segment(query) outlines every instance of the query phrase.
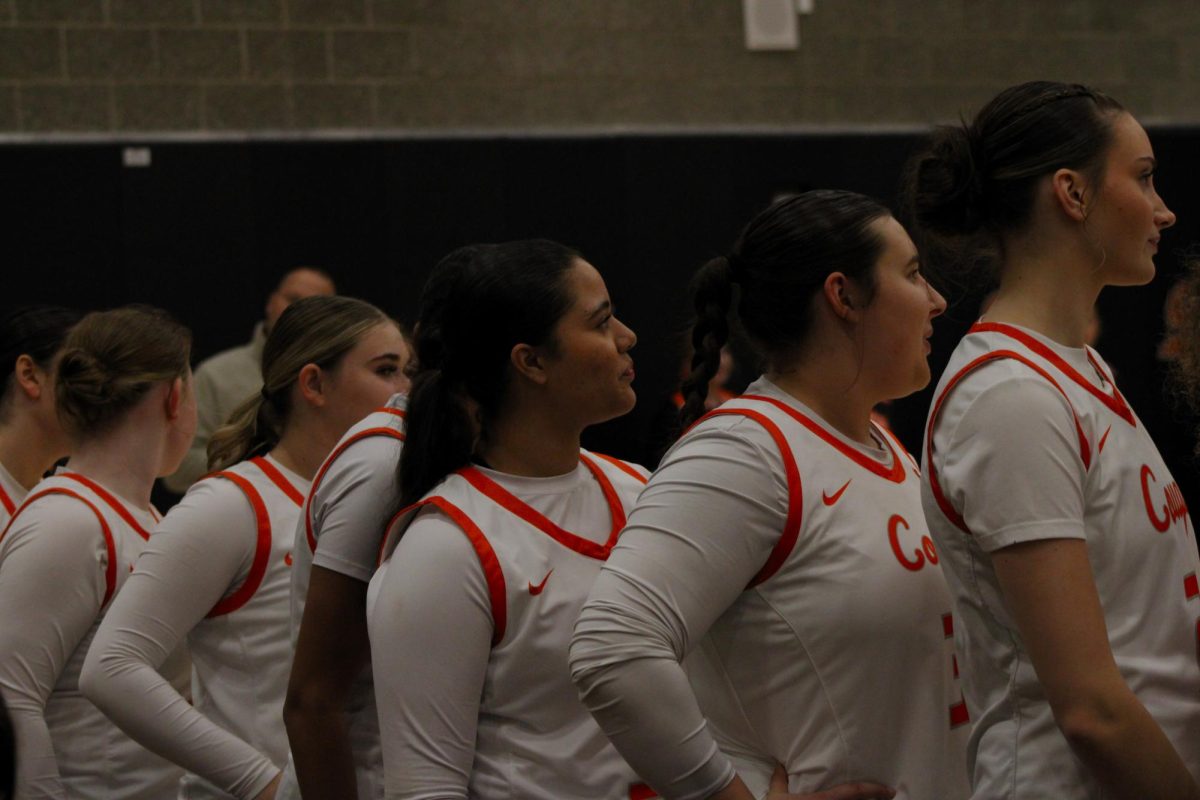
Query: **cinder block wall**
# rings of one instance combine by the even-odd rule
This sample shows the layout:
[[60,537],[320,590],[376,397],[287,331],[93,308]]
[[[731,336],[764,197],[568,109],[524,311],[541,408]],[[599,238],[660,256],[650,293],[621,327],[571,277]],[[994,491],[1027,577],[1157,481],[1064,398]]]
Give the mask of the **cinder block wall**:
[[327,130],[495,130],[927,124],[973,108],[1005,84],[1038,77],[1085,81],[1109,90],[1149,122],[1200,123],[1200,3],[1184,0],[816,0],[815,13],[800,19],[802,44],[798,52],[752,53],[744,48],[740,0],[0,0],[0,133]]

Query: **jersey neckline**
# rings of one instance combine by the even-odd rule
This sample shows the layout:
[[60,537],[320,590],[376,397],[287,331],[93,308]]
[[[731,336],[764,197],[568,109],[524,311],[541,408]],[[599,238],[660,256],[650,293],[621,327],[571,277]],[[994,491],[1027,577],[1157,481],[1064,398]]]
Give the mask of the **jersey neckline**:
[[549,536],[560,544],[585,556],[602,560],[606,560],[626,521],[624,509],[611,482],[600,467],[590,458],[581,451],[580,460],[594,476],[602,491],[610,512],[612,524],[606,542],[601,544],[565,530],[502,486],[476,466],[468,466],[455,471],[474,488],[502,507]]
[[1115,414],[1129,424],[1136,427],[1136,420],[1130,407],[1120,392],[1111,376],[1102,366],[1088,347],[1084,348],[1089,362],[1103,380],[1107,382],[1112,388],[1111,394],[1097,387],[1050,346],[1032,332],[1012,324],[980,321],[975,323],[969,330],[967,334],[992,332],[1007,336],[1019,342],[1047,361],[1061,373],[1095,397]]

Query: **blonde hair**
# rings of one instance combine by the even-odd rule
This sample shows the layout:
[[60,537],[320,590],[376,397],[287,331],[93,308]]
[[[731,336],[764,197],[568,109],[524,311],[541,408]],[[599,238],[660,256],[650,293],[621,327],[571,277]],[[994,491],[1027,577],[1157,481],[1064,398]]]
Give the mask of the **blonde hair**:
[[191,333],[167,312],[153,307],[132,305],[112,310],[89,313],[71,330],[63,344],[56,370],[56,410],[65,429],[74,436],[87,436],[102,432],[114,424],[156,384],[188,375]]
[[369,303],[343,296],[313,296],[296,301],[289,305],[272,328],[264,345],[261,366],[263,385],[262,391],[248,398],[233,411],[226,423],[212,435],[207,450],[209,470],[219,470],[274,447],[278,442],[291,410],[291,389],[303,367],[312,363],[325,370],[334,368],[346,353],[370,330],[383,323],[392,322],[383,312]]

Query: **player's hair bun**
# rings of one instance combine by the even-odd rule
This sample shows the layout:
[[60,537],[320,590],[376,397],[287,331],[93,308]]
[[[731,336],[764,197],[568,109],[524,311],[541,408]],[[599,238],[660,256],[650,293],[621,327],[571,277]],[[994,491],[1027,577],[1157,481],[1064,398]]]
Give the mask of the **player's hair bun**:
[[933,133],[927,150],[911,163],[909,210],[917,224],[946,235],[967,235],[977,232],[986,220],[986,189],[989,178],[979,143],[969,126],[940,126]]

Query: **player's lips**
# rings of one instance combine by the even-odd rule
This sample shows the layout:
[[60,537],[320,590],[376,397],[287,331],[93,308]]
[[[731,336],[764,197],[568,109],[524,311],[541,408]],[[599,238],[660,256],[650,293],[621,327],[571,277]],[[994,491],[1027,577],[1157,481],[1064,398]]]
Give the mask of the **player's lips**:
[[629,366],[621,373],[620,378],[623,380],[632,381],[635,376],[635,372],[632,361]]
[[1154,252],[1158,252],[1158,247],[1161,237],[1155,237],[1148,240],[1151,245],[1153,246]]
[[926,354],[929,354],[931,351],[931,345],[930,340],[933,334],[933,330],[929,329],[923,336],[923,342]]

